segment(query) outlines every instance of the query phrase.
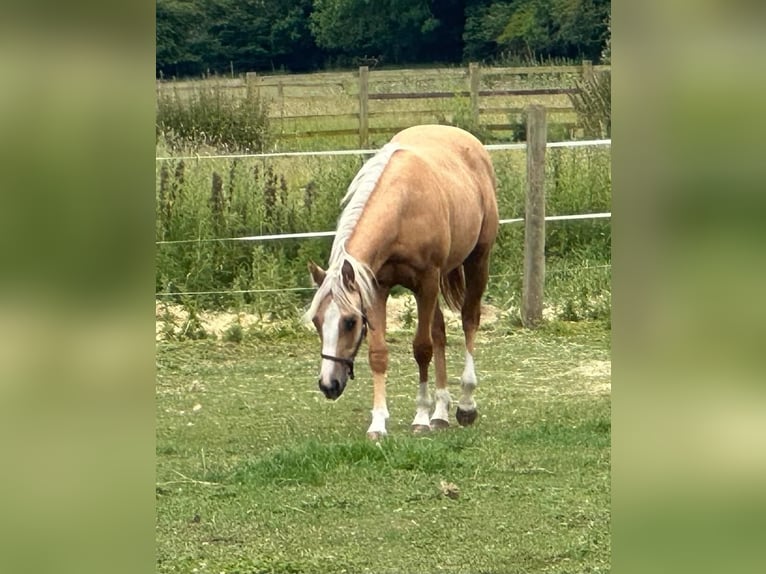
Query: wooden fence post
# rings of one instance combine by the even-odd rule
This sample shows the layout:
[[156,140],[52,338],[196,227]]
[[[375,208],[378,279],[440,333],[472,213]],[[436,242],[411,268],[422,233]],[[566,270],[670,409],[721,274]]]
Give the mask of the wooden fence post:
[[360,148],[366,148],[368,145],[368,74],[369,70],[368,66],[360,66],[359,71],[359,144]]
[[254,96],[255,92],[257,88],[257,72],[246,72],[245,77],[245,81],[247,98],[249,99]]
[[593,66],[591,60],[582,60],[582,76],[584,81],[590,81],[594,76]]
[[472,119],[475,126],[478,126],[479,122],[479,96],[480,74],[479,64],[472,61],[469,65],[470,93],[470,100]]
[[522,323],[526,328],[536,328],[542,321],[543,299],[545,272],[545,201],[544,184],[547,131],[546,111],[544,107],[539,105],[530,105],[527,109],[527,182],[525,211],[524,260],[521,317]]
[[284,125],[285,105],[284,88],[283,81],[280,79],[277,86],[278,92],[278,96],[280,103],[280,133],[283,134],[284,132]]

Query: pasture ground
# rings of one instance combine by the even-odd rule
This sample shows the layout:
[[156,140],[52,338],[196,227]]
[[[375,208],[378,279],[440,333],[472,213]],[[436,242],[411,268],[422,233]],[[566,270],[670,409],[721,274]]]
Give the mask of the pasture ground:
[[[370,373],[362,349],[356,377],[338,402],[327,401],[315,386],[319,349],[317,335],[297,332],[285,337],[248,335],[240,344],[211,340],[157,342],[157,572],[240,573],[424,573],[607,572],[610,568],[610,331],[600,322],[552,322],[537,331],[523,331],[502,318],[480,330],[476,356],[480,418],[472,429],[452,428],[416,437],[410,434],[417,375],[411,352],[411,331],[406,328],[390,332],[389,437],[377,444],[365,439],[371,405]],[[453,327],[448,334],[448,371],[453,399],[457,400],[463,353],[462,334]]]

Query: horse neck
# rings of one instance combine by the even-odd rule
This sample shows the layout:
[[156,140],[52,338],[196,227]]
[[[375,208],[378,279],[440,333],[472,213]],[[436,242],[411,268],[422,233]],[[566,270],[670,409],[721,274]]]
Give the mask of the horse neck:
[[366,207],[365,211],[355,227],[354,231],[346,242],[346,251],[362,263],[368,266],[376,276],[389,257],[392,243],[395,238],[393,232],[393,222],[387,221],[386,212],[390,213],[390,210],[386,210],[382,213],[375,209],[374,203]]

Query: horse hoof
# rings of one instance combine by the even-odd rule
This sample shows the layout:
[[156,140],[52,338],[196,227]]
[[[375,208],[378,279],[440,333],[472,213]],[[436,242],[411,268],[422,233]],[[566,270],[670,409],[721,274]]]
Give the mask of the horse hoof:
[[436,430],[443,430],[449,428],[449,422],[445,420],[435,418],[430,420],[430,428]]
[[456,418],[458,422],[461,426],[468,426],[472,425],[475,421],[477,417],[478,413],[476,409],[470,410],[463,410],[458,407],[456,411]]
[[412,430],[413,434],[422,434],[430,431],[431,427],[427,425],[418,424],[414,424],[413,426],[412,424]]
[[378,432],[374,431],[375,432],[368,432],[367,434],[367,438],[372,441],[378,442],[383,438],[386,436],[385,433]]

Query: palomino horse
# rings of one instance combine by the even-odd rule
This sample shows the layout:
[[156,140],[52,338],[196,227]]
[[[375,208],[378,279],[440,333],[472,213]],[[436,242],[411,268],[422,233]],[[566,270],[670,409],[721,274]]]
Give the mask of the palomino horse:
[[[309,261],[309,269],[317,290],[305,317],[314,323],[322,342],[319,387],[328,399],[336,399],[341,395],[349,378],[354,378],[354,360],[363,339],[368,338],[368,357],[373,376],[373,409],[368,434],[372,439],[386,434],[387,407],[385,390],[388,353],[385,340],[387,299],[392,286],[401,285],[413,291],[417,304],[418,322],[413,344],[414,356],[420,370],[413,431],[448,427],[451,398],[447,388],[444,319],[438,303],[439,291],[450,308],[461,311],[466,349],[456,420],[462,425],[471,425],[478,415],[473,395],[477,382],[473,360],[475,336],[480,322],[481,299],[487,284],[490,252],[498,231],[495,175],[488,153],[474,136],[458,128],[439,125],[423,125],[402,130],[359,170],[341,204],[348,202],[340,216],[327,271]],[[427,385],[430,359],[434,359],[436,390],[432,401]]]

